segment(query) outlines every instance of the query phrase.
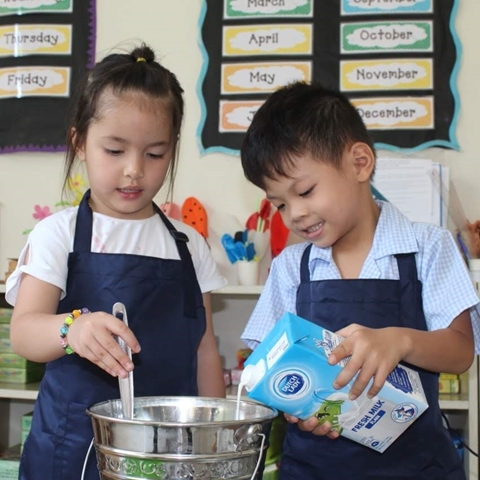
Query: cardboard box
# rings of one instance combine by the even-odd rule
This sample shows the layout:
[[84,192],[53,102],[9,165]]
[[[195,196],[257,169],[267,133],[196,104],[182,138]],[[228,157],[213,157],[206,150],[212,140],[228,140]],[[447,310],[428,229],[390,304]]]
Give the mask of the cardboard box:
[[0,456],[0,480],[18,480],[19,475],[20,455],[20,445],[16,445],[15,447],[10,448],[3,452]]
[[271,331],[245,362],[245,368],[242,380],[246,387],[248,397],[284,412],[305,419],[316,416],[320,423],[327,421],[343,436],[366,446],[379,452],[384,452],[428,407],[418,372],[399,365],[389,376],[384,386],[377,396],[371,399],[367,397],[368,386],[360,397],[353,401],[349,400],[348,393],[353,383],[339,390],[335,390],[332,385],[335,378],[348,361],[348,358],[334,366],[328,364],[328,355],[344,339],[337,335],[293,314],[287,313],[277,323]]
[[0,338],[0,353],[14,353],[12,348],[11,345],[10,338]]
[[456,394],[460,393],[460,381],[457,377],[457,379],[444,379],[440,378],[439,381],[439,393],[442,394]]
[[[23,448],[27,437],[29,433],[28,431],[21,431],[21,436],[20,453],[24,452],[23,451]],[[2,480],[1,476],[0,475],[0,480]]]
[[0,338],[10,339],[10,323],[1,323],[0,321]]
[[10,325],[11,317],[13,309],[9,308],[0,308],[0,338],[9,340],[10,334]]
[[13,310],[12,308],[0,308],[0,323],[10,323]]
[[17,368],[0,368],[0,382],[15,383],[19,384],[24,383],[22,384],[39,381],[42,379],[44,373],[45,367],[43,364],[35,364],[35,366],[28,368],[23,369]]
[[21,420],[21,431],[24,432],[29,432],[31,428],[31,424],[33,415],[33,412],[32,412],[22,415]]
[[5,368],[26,369],[33,368],[38,366],[42,364],[40,364],[30,361],[14,353],[6,352],[0,352],[0,368]]
[[444,379],[445,380],[449,379],[450,380],[454,380],[459,379],[459,375],[457,374],[440,373],[440,379]]

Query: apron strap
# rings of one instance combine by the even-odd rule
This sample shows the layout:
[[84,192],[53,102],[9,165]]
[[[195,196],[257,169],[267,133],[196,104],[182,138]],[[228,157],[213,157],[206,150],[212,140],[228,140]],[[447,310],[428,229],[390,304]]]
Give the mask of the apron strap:
[[300,268],[300,279],[301,283],[306,283],[310,281],[309,263],[309,259],[311,250],[313,244],[309,244],[304,251],[302,255],[301,263]]
[[[399,272],[400,289],[401,293],[400,300],[400,312],[401,318],[405,318],[418,310],[418,304],[422,305],[422,310],[423,312],[422,297],[421,298],[422,288],[421,283],[418,279],[417,268],[415,258],[415,253],[396,254],[397,263]],[[425,318],[418,318],[418,315],[417,318],[413,319],[418,329],[428,330]]]
[[[196,294],[196,284],[193,280],[195,277],[195,271],[191,255],[186,245],[189,240],[187,235],[175,229],[171,222],[167,218],[156,204],[152,202],[155,211],[160,217],[174,239],[177,247],[182,264],[183,270],[183,283],[185,295],[185,301],[184,312],[187,317],[192,318],[196,318],[196,304],[195,300]],[[90,188],[85,193],[79,206],[76,221],[73,249],[74,252],[90,252],[93,227],[93,214],[88,202],[90,195]]]
[[88,203],[90,196],[90,188],[85,193],[79,205],[76,221],[74,238],[73,251],[76,252],[90,252],[91,250],[93,219],[92,211]]
[[191,254],[187,246],[189,239],[186,234],[175,229],[175,228],[158,206],[154,202],[153,205],[154,209],[159,215],[174,239],[182,262],[183,272],[183,281],[185,296],[184,315],[190,318],[195,318],[196,316],[195,296],[196,290],[196,283],[194,280],[196,276]]
[[[401,290],[400,303],[400,313],[402,318],[410,317],[413,311],[417,312],[418,308],[412,309],[411,307],[422,303],[422,288],[418,278],[416,263],[414,253],[407,253],[405,254],[399,254],[395,255],[397,262],[399,272],[400,292]],[[305,283],[310,282],[309,260],[312,244],[308,244],[302,255],[300,269],[300,277],[301,283]],[[419,318],[413,319],[418,329],[428,330],[425,318]]]

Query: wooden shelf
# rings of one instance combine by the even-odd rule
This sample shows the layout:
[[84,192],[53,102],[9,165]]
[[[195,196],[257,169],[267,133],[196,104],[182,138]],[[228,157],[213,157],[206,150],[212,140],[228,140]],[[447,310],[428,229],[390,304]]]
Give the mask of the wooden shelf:
[[0,398],[16,399],[21,400],[34,400],[38,397],[39,382],[30,383],[26,384],[4,383],[0,382]]
[[[20,384],[8,383],[0,383],[0,398],[36,400],[38,393],[39,383]],[[442,409],[449,410],[469,410],[468,394],[440,394],[440,405]],[[232,396],[236,396],[236,387],[229,387],[227,393]]]
[[443,410],[469,410],[469,397],[467,392],[462,394],[440,394],[439,399],[440,397],[440,408]]
[[235,295],[258,295],[262,293],[263,285],[246,286],[236,285],[230,285],[213,291],[212,294]]

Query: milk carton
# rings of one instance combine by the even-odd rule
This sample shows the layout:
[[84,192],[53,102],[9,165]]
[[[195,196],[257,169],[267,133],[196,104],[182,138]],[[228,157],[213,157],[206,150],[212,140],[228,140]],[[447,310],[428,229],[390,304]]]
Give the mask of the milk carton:
[[354,381],[340,390],[335,390],[331,384],[349,359],[337,365],[328,365],[327,358],[331,352],[344,338],[290,313],[286,313],[246,361],[241,383],[246,387],[248,397],[304,420],[316,415],[320,423],[327,421],[343,436],[380,452],[385,451],[428,407],[419,375],[413,370],[400,365],[389,375],[385,384],[377,396],[371,399],[367,397],[368,388],[354,401],[349,400],[348,393]]

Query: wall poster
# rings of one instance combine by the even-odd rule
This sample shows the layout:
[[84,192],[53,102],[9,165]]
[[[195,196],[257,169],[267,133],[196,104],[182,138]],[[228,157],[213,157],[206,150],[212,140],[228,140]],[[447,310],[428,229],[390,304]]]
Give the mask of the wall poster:
[[246,131],[255,112],[272,91],[292,81],[316,81],[344,92],[358,109],[378,148],[393,150],[418,150],[429,147],[457,149],[456,126],[459,108],[456,80],[461,52],[454,26],[458,0],[205,0],[200,20],[201,46],[204,56],[203,71],[197,88],[202,108],[202,117],[198,130],[198,137],[203,153],[218,151],[237,154]]
[[92,66],[95,60],[95,28],[96,0],[0,0],[0,154],[21,151],[65,151],[66,125],[72,93],[86,69]]

